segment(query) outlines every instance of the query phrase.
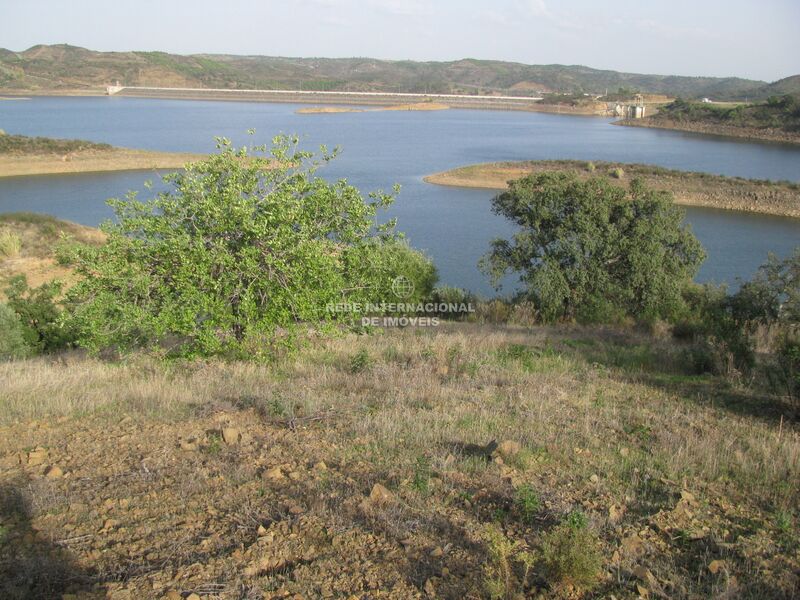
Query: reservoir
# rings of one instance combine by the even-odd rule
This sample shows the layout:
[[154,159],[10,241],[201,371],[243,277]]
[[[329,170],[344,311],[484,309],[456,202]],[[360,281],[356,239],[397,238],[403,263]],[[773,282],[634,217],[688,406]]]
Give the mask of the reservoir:
[[[0,127],[8,133],[63,138],[79,138],[126,147],[167,151],[213,152],[215,136],[226,136],[236,144],[267,143],[276,133],[300,134],[304,149],[314,149],[321,144],[341,147],[341,156],[318,172],[328,179],[345,178],[365,193],[399,183],[403,190],[386,216],[394,217],[412,245],[429,253],[439,269],[441,282],[488,295],[495,293],[476,265],[494,237],[510,237],[514,228],[490,211],[491,191],[438,187],[421,181],[428,174],[478,162],[548,159],[604,160],[654,164],[670,168],[763,179],[800,181],[800,146],[749,142],[662,130],[610,126],[609,119],[536,113],[464,110],[426,111],[391,111],[297,115],[298,105],[238,102],[165,100],[114,97],[52,98],[0,103]],[[686,208],[687,220],[709,255],[696,280],[735,284],[737,278],[749,278],[770,252],[786,257],[800,242],[800,220],[703,208]],[[138,189],[142,200],[154,192],[143,189],[145,180],[152,180],[157,191],[158,172],[132,172],[35,176],[0,178],[0,211],[36,211],[93,226],[112,216],[104,201]],[[254,137],[245,133],[254,127]]]

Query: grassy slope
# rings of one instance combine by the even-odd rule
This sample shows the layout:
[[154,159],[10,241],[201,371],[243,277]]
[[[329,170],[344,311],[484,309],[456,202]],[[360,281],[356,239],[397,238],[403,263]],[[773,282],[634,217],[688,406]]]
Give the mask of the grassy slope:
[[[158,363],[136,356],[116,365],[76,356],[0,364],[0,492],[4,507],[0,565],[7,586],[34,573],[55,592],[88,590],[103,598],[106,590],[141,598],[201,590],[226,598],[282,596],[285,592],[311,597],[482,598],[487,547],[482,531],[495,522],[507,537],[538,552],[543,535],[570,511],[582,510],[601,540],[602,572],[592,597],[636,597],[638,586],[665,597],[787,598],[797,591],[800,436],[771,400],[711,377],[682,375],[673,344],[631,333],[580,329],[525,329],[467,324],[318,341],[298,354],[270,366],[238,363]],[[500,461],[490,456],[490,440],[519,442],[523,450]],[[527,593],[553,585],[537,563]],[[386,504],[367,499],[375,483],[385,485],[394,496]],[[519,504],[525,484],[540,506],[527,514]],[[550,587],[546,597],[579,597],[567,588]]]
[[[593,597],[634,597],[639,587],[671,597],[793,597],[800,565],[800,432],[777,398],[709,376],[687,375],[678,343],[628,330],[600,328],[524,328],[498,325],[448,324],[436,330],[395,330],[379,335],[322,339],[270,365],[208,361],[163,363],[140,355],[112,364],[73,353],[0,365],[0,597],[48,597],[81,590],[85,597],[161,597],[167,592],[215,594],[224,599],[299,592],[304,597],[370,595],[389,598],[483,598],[487,523],[497,524],[508,538],[539,552],[543,536],[571,511],[581,510],[601,540],[602,569]],[[39,215],[17,214],[0,217],[0,227],[12,228],[23,237],[21,260],[48,259],[61,231],[95,242],[102,240],[97,231]],[[527,593],[537,586],[552,597],[578,597],[567,588],[558,588],[537,562]],[[497,461],[491,440],[519,442],[521,450]],[[367,498],[375,483],[386,486],[395,497],[385,505]],[[519,501],[538,498],[538,508],[525,512]]]
[[[41,90],[102,87],[117,79],[128,85],[143,85],[173,87],[210,87],[256,89],[283,89],[453,93],[479,93],[498,92],[528,94],[544,91],[601,93],[623,87],[647,92],[690,97],[710,96],[719,99],[748,96],[752,99],[768,96],[764,82],[733,78],[705,78],[635,74],[563,65],[537,65],[468,59],[449,62],[384,61],[365,58],[332,59],[218,55],[177,55],[160,52],[132,52],[102,53],[66,45],[45,46],[39,45],[22,52],[0,51],[0,89]],[[795,84],[789,79],[780,86],[794,89]]]
[[61,139],[5,134],[0,133],[0,177],[9,176],[102,171],[141,170],[156,168],[173,169],[180,168],[186,163],[203,157],[199,154],[158,152],[114,147],[108,144],[91,142],[83,140]]
[[19,237],[21,247],[19,253],[13,256],[7,257],[0,254],[0,301],[5,297],[2,291],[6,280],[14,275],[25,274],[31,286],[37,286],[56,278],[68,284],[75,278],[71,270],[58,264],[54,256],[54,248],[64,234],[85,243],[102,243],[103,235],[99,230],[41,214],[20,212],[21,213],[0,213],[0,233],[11,232]]
[[[596,161],[592,163],[572,160],[548,160],[476,164],[458,168],[425,177],[425,181],[434,184],[502,190],[506,189],[508,181],[520,178],[532,173],[559,170],[576,172],[580,177],[601,176],[607,177],[616,183],[624,183],[635,177],[641,177],[651,188],[669,190],[675,194],[676,203],[795,217],[800,217],[800,185],[788,182],[774,182],[681,171],[649,165]],[[623,170],[622,181],[616,179],[613,174],[618,168]],[[594,165],[593,171],[588,165]]]

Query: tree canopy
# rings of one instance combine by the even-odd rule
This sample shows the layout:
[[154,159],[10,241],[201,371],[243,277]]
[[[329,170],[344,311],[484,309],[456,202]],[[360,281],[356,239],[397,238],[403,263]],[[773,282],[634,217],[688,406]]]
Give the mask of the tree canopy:
[[683,220],[684,212],[673,204],[670,193],[647,189],[639,180],[633,180],[627,189],[599,177],[580,179],[575,173],[541,173],[511,182],[508,190],[493,199],[493,211],[515,222],[520,228],[511,240],[497,239],[480,264],[498,288],[499,281],[510,272],[518,272],[526,295],[533,299],[544,320],[573,319],[588,321],[607,321],[627,315],[645,319],[670,315],[680,306],[682,285],[692,279],[705,256],[703,249]]
[[416,282],[412,301],[428,294],[437,276],[431,260],[406,245],[392,223],[377,225],[377,212],[394,201],[392,195],[376,191],[365,201],[359,191],[344,180],[329,182],[315,174],[318,167],[336,155],[322,148],[321,159],[298,149],[298,139],[278,136],[271,147],[233,148],[228,140],[219,139],[219,152],[164,178],[171,188],[142,203],[134,194],[110,201],[117,219],[102,226],[108,241],[101,246],[73,245],[65,255],[83,278],[70,292],[70,318],[78,332],[78,343],[95,350],[106,347],[129,348],[157,343],[178,337],[182,351],[204,354],[236,352],[250,354],[290,339],[300,324],[314,328],[342,317],[326,311],[328,303],[371,301],[400,274]]

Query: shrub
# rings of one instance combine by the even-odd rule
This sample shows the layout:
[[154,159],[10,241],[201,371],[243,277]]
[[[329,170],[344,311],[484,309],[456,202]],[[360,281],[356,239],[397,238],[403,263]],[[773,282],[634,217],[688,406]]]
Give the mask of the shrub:
[[619,180],[623,179],[624,175],[624,169],[618,167],[613,169],[610,172],[611,177],[612,177]]
[[778,386],[787,396],[791,404],[796,410],[800,410],[800,332],[787,332],[781,339],[776,352],[776,382]]
[[531,522],[538,513],[541,507],[541,501],[535,489],[529,484],[525,484],[516,489],[515,500],[515,505],[524,521]]
[[484,565],[484,583],[487,593],[492,600],[510,600],[523,597],[529,574],[535,562],[535,556],[529,551],[525,550],[521,542],[509,540],[496,525],[489,525],[484,532],[484,538],[487,545],[488,559]]
[[371,357],[366,349],[361,349],[350,358],[350,372],[354,374],[361,373],[370,369],[372,362]]
[[12,231],[4,230],[0,230],[0,257],[5,258],[13,258],[19,255],[21,248],[21,237]]
[[412,302],[428,296],[437,275],[430,260],[406,245],[393,230],[393,222],[375,227],[377,212],[394,201],[392,195],[376,192],[366,202],[358,190],[343,179],[331,184],[315,175],[317,167],[335,157],[323,148],[321,159],[298,149],[298,139],[278,135],[271,146],[234,149],[226,139],[218,140],[219,153],[164,178],[172,188],[143,203],[132,193],[125,200],[111,200],[117,219],[102,226],[108,241],[99,248],[80,243],[61,252],[83,278],[68,294],[75,308],[71,316],[79,334],[79,343],[94,352],[110,346],[122,350],[153,345],[170,336],[184,340],[176,353],[251,357],[271,354],[278,338],[280,348],[292,348],[302,333],[353,318],[351,313],[327,310],[335,303],[393,302],[392,282],[401,275],[410,281],[411,296],[402,300]]
[[476,309],[476,320],[482,323],[497,324],[504,324],[508,322],[512,309],[509,303],[501,299],[494,299],[490,301],[479,303]]
[[576,519],[569,519],[553,529],[544,536],[542,542],[542,558],[546,576],[553,585],[571,585],[577,588],[587,589],[593,586],[597,581],[602,564],[598,537],[585,525],[585,521]]
[[74,343],[75,335],[71,327],[63,321],[61,308],[57,299],[61,291],[61,283],[57,281],[46,283],[36,288],[29,288],[25,275],[18,275],[11,278],[5,291],[8,305],[18,316],[22,325],[25,344],[35,354],[52,352],[70,347]]
[[493,210],[518,224],[520,230],[511,240],[495,239],[489,253],[481,260],[481,267],[496,286],[508,272],[517,272],[525,288],[524,293],[534,302],[544,321],[563,319],[602,320],[629,316],[647,320],[672,316],[682,307],[681,288],[693,277],[704,257],[702,247],[683,222],[683,211],[674,205],[670,193],[648,190],[638,178],[626,189],[599,177],[582,180],[574,173],[541,173],[511,182],[509,190],[493,198]]
[[595,172],[596,170],[596,165],[592,162],[590,161],[586,163],[586,170],[590,172]]
[[686,311],[673,330],[674,334],[692,343],[684,353],[684,360],[689,371],[696,374],[710,373],[724,376],[733,379],[738,379],[749,374],[755,365],[754,345],[750,335],[751,327],[748,321],[740,318],[732,307],[731,297],[727,295],[725,287],[688,285],[685,289]]
[[10,307],[4,304],[0,304],[0,360],[14,359],[23,358],[29,354],[30,350],[25,340],[24,329],[19,317]]

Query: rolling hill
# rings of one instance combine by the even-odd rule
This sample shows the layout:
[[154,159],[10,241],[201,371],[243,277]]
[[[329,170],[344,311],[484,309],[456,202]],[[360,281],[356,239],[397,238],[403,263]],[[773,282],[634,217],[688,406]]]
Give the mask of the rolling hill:
[[546,93],[579,93],[600,94],[620,88],[687,98],[710,97],[717,99],[763,99],[776,93],[800,92],[800,75],[772,83],[738,78],[690,77],[626,73],[572,65],[530,65],[509,62],[469,59],[446,62],[391,61],[366,58],[301,58],[223,55],[180,55],[161,52],[99,52],[64,44],[34,46],[22,52],[0,49],[0,90],[38,92],[97,89],[117,80],[126,86],[194,87],[240,89],[287,89],[449,93],[531,95]]

